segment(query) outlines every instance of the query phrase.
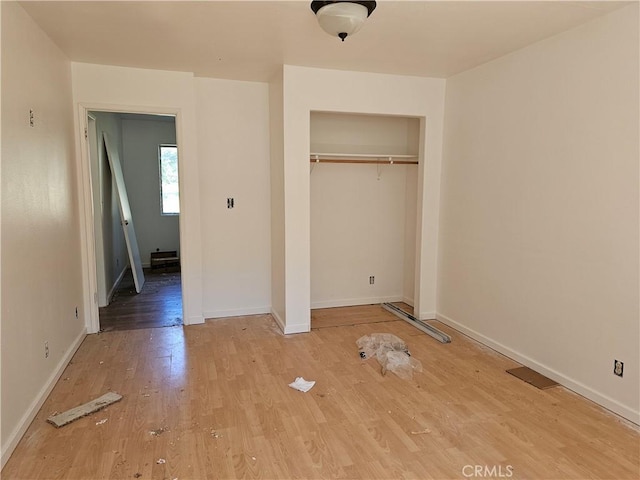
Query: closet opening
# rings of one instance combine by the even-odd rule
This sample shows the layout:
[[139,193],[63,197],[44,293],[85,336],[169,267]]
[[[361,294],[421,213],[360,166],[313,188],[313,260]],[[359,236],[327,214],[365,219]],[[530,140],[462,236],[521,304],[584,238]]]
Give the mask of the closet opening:
[[322,320],[321,309],[392,302],[412,314],[416,285],[416,259],[418,175],[421,149],[421,120],[416,117],[313,111],[310,115],[310,164],[311,292],[311,328],[317,327]]

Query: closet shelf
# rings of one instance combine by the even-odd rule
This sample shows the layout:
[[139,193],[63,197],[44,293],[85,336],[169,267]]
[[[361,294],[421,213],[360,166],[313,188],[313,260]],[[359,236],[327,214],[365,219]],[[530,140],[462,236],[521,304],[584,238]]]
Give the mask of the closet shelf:
[[418,155],[396,154],[386,154],[352,153],[328,153],[310,152],[310,163],[339,163],[384,164],[418,164]]

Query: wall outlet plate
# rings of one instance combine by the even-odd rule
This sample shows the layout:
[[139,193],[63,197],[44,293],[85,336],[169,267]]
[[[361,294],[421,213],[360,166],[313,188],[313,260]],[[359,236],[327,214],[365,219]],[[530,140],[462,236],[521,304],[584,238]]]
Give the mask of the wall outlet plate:
[[618,360],[614,360],[614,368],[613,373],[619,377],[623,377],[623,372],[624,364],[623,362]]

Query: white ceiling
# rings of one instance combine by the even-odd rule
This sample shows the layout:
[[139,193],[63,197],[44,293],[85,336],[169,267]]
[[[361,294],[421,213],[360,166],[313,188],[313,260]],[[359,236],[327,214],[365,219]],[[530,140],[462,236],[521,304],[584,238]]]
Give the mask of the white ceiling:
[[198,76],[260,81],[267,81],[281,64],[435,77],[448,77],[605,14],[631,2],[551,1],[381,1],[361,31],[343,43],[320,30],[308,1],[210,1],[118,1],[20,2],[24,8],[71,60],[80,62],[193,72]]

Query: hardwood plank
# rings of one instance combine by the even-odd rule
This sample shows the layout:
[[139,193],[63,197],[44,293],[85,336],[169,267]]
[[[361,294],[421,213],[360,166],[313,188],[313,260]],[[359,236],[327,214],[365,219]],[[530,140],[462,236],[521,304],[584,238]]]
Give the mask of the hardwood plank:
[[[640,468],[640,429],[563,387],[540,391],[504,372],[518,364],[443,325],[436,325],[454,339],[445,346],[400,320],[317,328],[306,334],[283,336],[269,314],[213,320],[197,326],[113,331],[87,337],[2,471],[3,478],[27,479],[76,478],[157,478],[331,478],[463,478],[464,465],[512,466],[512,478],[597,479],[637,479]],[[360,336],[377,332],[394,334],[406,341],[413,355],[423,363],[423,371],[407,381],[392,375],[382,376],[375,359],[360,360],[355,342]],[[45,422],[50,414],[112,389],[126,397],[101,412],[56,430]],[[314,312],[335,324],[347,316],[368,318],[373,309],[368,306]],[[318,382],[305,394],[287,387],[298,375]],[[158,436],[149,433],[160,428],[166,430]]]

